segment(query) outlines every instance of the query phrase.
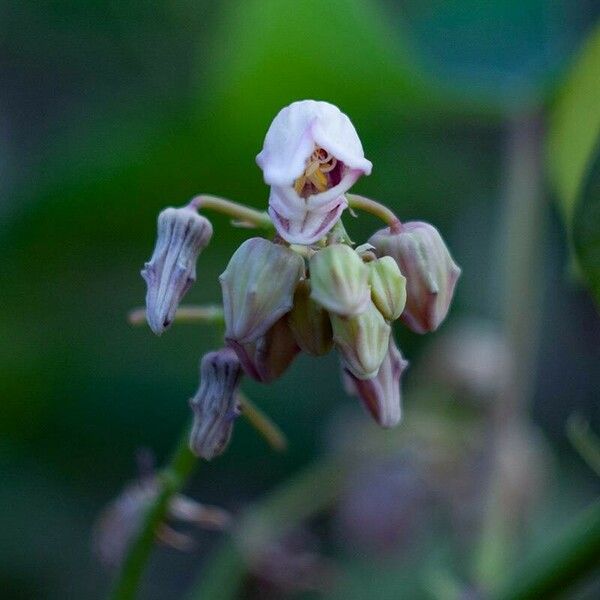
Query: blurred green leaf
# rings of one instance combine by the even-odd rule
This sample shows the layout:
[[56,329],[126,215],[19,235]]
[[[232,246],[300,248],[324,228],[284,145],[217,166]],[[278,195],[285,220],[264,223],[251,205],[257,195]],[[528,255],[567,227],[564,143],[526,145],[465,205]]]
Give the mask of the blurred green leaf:
[[597,146],[600,133],[600,24],[593,31],[576,61],[555,105],[552,116],[548,142],[549,164],[552,180],[558,192],[565,217],[570,224],[584,176],[591,163],[594,151]]
[[550,176],[557,191],[561,209],[567,225],[579,265],[595,297],[600,300],[600,209],[600,196],[598,189],[597,176],[593,176],[594,157],[598,155],[598,145],[600,138],[600,26],[596,26],[575,63],[554,107],[548,139],[548,153]]

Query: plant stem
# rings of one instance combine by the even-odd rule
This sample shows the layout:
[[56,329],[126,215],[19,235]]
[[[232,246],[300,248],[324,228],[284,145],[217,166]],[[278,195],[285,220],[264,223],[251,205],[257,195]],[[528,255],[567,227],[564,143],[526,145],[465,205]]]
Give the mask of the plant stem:
[[275,451],[283,451],[287,449],[287,440],[285,435],[276,423],[275,423],[244,394],[240,391],[238,394],[238,398],[242,407],[242,415],[246,417],[250,423]]
[[198,210],[202,208],[211,209],[229,216],[242,223],[256,228],[268,230],[272,229],[273,225],[271,219],[266,211],[259,211],[238,203],[216,196],[202,194],[195,197],[190,201],[189,205]]
[[[201,306],[187,305],[181,305],[178,308],[174,318],[174,322],[179,323],[195,323],[197,322],[223,324],[224,320],[223,310],[221,306],[217,305],[205,305]],[[143,325],[146,321],[146,311],[144,307],[140,307],[131,310],[128,314],[128,320],[131,325]]]
[[374,215],[384,221],[390,228],[394,232],[399,232],[401,229],[401,221],[389,208],[378,202],[360,195],[346,193],[346,197],[350,208],[364,211]]
[[595,473],[600,477],[600,440],[590,428],[590,423],[578,414],[572,414],[567,421],[567,435],[571,443],[580,456]]
[[544,217],[544,200],[542,190],[542,132],[538,116],[534,114],[513,118],[509,125],[507,152],[504,228],[502,240],[503,314],[505,339],[511,358],[511,372],[503,389],[496,400],[492,417],[492,458],[486,511],[476,567],[477,577],[483,588],[490,590],[497,588],[515,555],[515,544],[523,515],[515,512],[515,503],[520,506],[518,499],[513,499],[514,488],[505,453],[511,451],[512,436],[526,433],[526,414],[528,401],[533,391],[541,299],[541,252]]
[[189,430],[186,426],[185,432],[174,451],[169,463],[157,476],[159,493],[152,505],[148,508],[136,538],[130,544],[121,569],[110,595],[111,600],[131,600],[135,597],[144,569],[154,546],[156,531],[159,526],[164,520],[172,497],[180,491],[193,471],[197,461],[188,446]]
[[531,560],[526,562],[515,574],[510,583],[493,596],[494,600],[534,600],[542,598],[547,599],[566,592],[569,586],[600,566],[600,502],[596,502],[591,508],[577,518],[575,522],[553,543]]

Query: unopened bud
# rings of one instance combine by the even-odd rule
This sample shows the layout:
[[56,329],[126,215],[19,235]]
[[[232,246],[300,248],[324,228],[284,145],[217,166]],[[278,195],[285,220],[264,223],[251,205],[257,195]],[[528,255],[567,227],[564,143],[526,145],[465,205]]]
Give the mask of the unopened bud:
[[337,315],[348,317],[359,315],[366,310],[370,300],[370,294],[368,282],[368,269],[355,251],[347,245],[339,244],[334,244],[315,253],[310,260],[311,297],[327,310]]
[[328,353],[333,345],[332,330],[329,315],[321,306],[310,297],[310,284],[309,280],[303,280],[297,285],[293,302],[293,308],[287,316],[288,323],[298,345],[303,351],[309,354],[319,356]]
[[346,390],[359,397],[367,409],[379,425],[385,428],[395,427],[401,421],[401,389],[400,382],[402,374],[408,365],[407,361],[403,358],[391,335],[388,350],[376,376],[370,379],[359,379],[346,368],[344,372],[345,386]]
[[331,319],[333,331],[333,339],[341,354],[344,365],[357,379],[369,379],[375,377],[387,353],[391,328],[372,302],[369,302],[367,309],[361,314],[355,317],[346,318],[331,314]]
[[196,261],[201,250],[208,245],[213,231],[210,222],[190,207],[174,208],[170,207],[162,211],[158,217],[157,241],[150,261],[146,263],[141,273],[147,285],[146,306],[147,321],[153,332],[159,335],[171,325],[177,308],[182,298],[196,279]]
[[255,341],[244,344],[240,344],[233,340],[229,340],[229,344],[235,351],[246,373],[255,380],[265,383],[269,383],[280,377],[284,373],[300,350],[284,316],[276,322],[266,333]]
[[292,308],[294,290],[304,271],[304,261],[297,253],[283,246],[275,244],[263,238],[251,238],[243,243],[235,252],[220,279],[223,295],[223,303],[226,328],[225,337],[240,344],[252,342],[263,336],[275,322]]
[[371,298],[373,302],[387,321],[393,321],[399,318],[405,308],[406,300],[406,281],[394,259],[388,256],[380,258],[366,263],[369,273],[369,283],[371,287]]
[[396,261],[407,281],[407,302],[402,317],[409,328],[418,333],[425,333],[437,329],[446,316],[452,299],[456,283],[460,275],[460,269],[453,260],[440,234],[432,225],[422,222],[403,223],[400,233],[392,233],[389,228],[381,230],[374,234],[369,241],[376,249],[379,256],[385,255],[390,256]]
[[240,413],[237,396],[237,391],[242,372],[242,368],[235,352],[227,347],[204,355],[200,363],[200,386],[194,397],[189,401],[194,414],[194,419],[190,439],[190,448],[194,454],[207,460],[211,459],[221,454],[225,449],[231,437],[235,419]]

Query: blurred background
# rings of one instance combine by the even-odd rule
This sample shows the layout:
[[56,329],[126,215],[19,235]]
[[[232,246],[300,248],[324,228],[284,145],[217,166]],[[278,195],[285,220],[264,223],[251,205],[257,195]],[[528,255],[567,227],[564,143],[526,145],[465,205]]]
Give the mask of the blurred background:
[[[565,226],[544,168],[544,135],[557,91],[600,15],[600,5],[592,0],[405,1],[373,0],[80,1],[3,3],[0,9],[0,307],[0,464],[0,587],[3,598],[103,598],[112,577],[92,553],[92,530],[97,514],[136,473],[135,450],[149,447],[162,463],[189,417],[187,399],[195,392],[199,357],[218,343],[211,327],[181,324],[159,339],[147,328],[128,325],[126,312],[144,302],[145,286],[138,272],[152,251],[157,211],[168,205],[180,205],[199,192],[213,193],[263,208],[268,194],[254,161],[270,121],[281,107],[297,99],[312,98],[334,102],[352,118],[374,169],[354,189],[389,204],[403,220],[428,220],[441,230],[463,272],[450,318],[436,334],[421,337],[399,327],[398,340],[411,365],[404,378],[406,418],[395,432],[381,432],[342,389],[336,357],[300,357],[282,379],[267,387],[248,381],[243,388],[289,435],[289,451],[278,455],[241,419],[228,452],[210,464],[202,464],[186,493],[236,513],[300,470],[332,454],[351,465],[331,506],[292,531],[244,580],[242,597],[451,598],[451,591],[476,594],[478,585],[498,578],[507,555],[493,547],[498,538],[490,480],[504,481],[499,501],[510,558],[522,556],[599,494],[598,478],[569,441],[567,421],[575,414],[598,430],[600,378],[600,327],[597,310],[570,259]],[[155,551],[144,585],[144,599],[178,598],[205,574],[221,534],[199,531],[194,552]],[[185,302],[218,302],[218,277],[236,246],[250,234],[214,215],[215,236],[198,263],[199,280]],[[344,219],[353,238],[361,244],[379,224],[369,216]],[[577,597],[594,597],[599,588],[591,582]]]

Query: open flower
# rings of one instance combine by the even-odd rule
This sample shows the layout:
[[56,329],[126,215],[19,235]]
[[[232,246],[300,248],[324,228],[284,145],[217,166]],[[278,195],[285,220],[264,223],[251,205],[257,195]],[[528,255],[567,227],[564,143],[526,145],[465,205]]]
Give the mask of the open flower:
[[373,165],[365,158],[360,140],[349,118],[334,105],[321,101],[305,100],[295,102],[281,110],[273,121],[267,133],[262,151],[258,155],[256,160],[263,173],[265,182],[272,187],[269,202],[269,213],[279,234],[290,243],[310,245],[321,238],[334,226],[347,204],[344,194],[362,174],[370,174]]

